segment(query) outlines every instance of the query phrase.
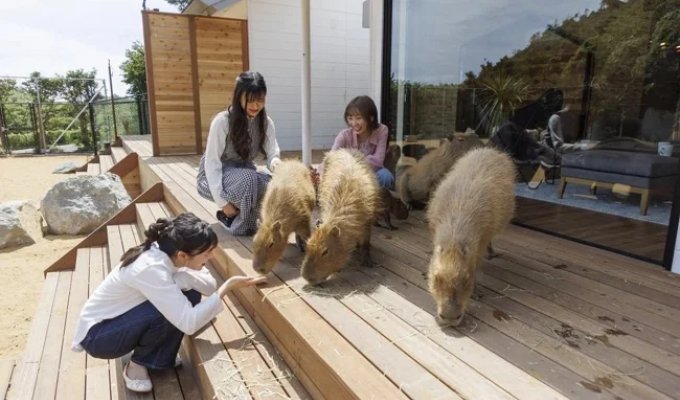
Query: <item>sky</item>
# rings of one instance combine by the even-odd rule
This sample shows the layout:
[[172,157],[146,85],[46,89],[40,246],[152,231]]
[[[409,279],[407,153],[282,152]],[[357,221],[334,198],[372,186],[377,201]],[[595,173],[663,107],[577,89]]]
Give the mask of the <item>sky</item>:
[[[143,0],[97,0],[93,1],[73,0],[0,0],[0,76],[27,76],[34,71],[39,71],[43,77],[52,77],[58,74],[63,75],[70,70],[83,69],[87,71],[95,68],[97,78],[106,80],[108,90],[108,61],[110,58],[113,74],[113,90],[116,95],[124,96],[128,87],[122,80],[120,66],[125,59],[125,52],[136,40],[143,43],[143,30],[141,12]],[[161,0],[146,0],[147,9],[157,8],[161,11],[177,12],[177,8]]]

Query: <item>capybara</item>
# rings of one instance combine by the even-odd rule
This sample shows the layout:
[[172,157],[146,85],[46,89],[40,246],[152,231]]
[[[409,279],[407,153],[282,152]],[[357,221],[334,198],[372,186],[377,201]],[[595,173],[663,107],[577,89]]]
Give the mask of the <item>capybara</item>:
[[403,171],[398,178],[397,189],[402,202],[408,206],[414,203],[427,203],[438,184],[451,167],[459,158],[470,150],[477,147],[484,147],[483,143],[476,134],[456,133],[447,137],[439,147],[431,151],[421,158],[417,163]]
[[475,272],[486,250],[492,253],[491,242],[494,236],[501,232],[511,220],[515,210],[514,185],[516,172],[514,164],[508,155],[497,150],[489,148],[473,149],[458,160],[435,191],[427,209],[427,216],[434,246],[429,268],[429,288],[437,304],[437,322],[443,325],[457,325],[461,322],[474,288]]
[[260,273],[266,273],[270,272],[282,255],[286,247],[290,233],[295,232],[300,244],[309,238],[310,234],[311,214],[316,202],[316,192],[310,176],[310,169],[298,160],[285,160],[278,164],[264,196],[258,228],[253,240],[253,268]]
[[340,149],[327,153],[323,161],[323,173],[319,187],[319,203],[321,214],[321,223],[308,239],[306,252],[302,264],[302,277],[313,285],[323,282],[332,274],[343,268],[348,261],[351,253],[359,245],[363,264],[371,264],[369,251],[371,228],[376,218],[380,201],[380,190],[376,176],[362,154],[355,150]]

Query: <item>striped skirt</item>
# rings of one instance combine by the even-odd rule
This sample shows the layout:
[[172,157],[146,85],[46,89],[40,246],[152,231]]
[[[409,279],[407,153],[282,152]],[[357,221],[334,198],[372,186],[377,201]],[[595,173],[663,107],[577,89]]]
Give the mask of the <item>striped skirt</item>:
[[[267,173],[258,172],[252,163],[243,164],[229,163],[223,163],[222,176],[222,199],[236,206],[240,210],[230,227],[226,229],[234,235],[252,235],[256,232],[260,205],[271,177]],[[200,161],[197,179],[197,189],[200,196],[209,200],[214,201],[210,191],[205,173],[205,155]]]

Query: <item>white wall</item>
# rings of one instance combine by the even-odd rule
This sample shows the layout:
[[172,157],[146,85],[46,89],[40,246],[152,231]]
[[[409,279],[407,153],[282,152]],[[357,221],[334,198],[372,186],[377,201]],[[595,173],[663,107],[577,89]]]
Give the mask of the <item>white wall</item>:
[[[369,39],[369,29],[362,28],[362,0],[313,0],[311,4],[312,145],[316,149],[329,149],[336,134],[346,126],[342,117],[347,102],[357,95],[371,94],[371,77]],[[267,110],[277,126],[277,138],[282,150],[301,150],[301,12],[299,0],[248,0],[248,21],[250,69],[262,72],[268,85]]]

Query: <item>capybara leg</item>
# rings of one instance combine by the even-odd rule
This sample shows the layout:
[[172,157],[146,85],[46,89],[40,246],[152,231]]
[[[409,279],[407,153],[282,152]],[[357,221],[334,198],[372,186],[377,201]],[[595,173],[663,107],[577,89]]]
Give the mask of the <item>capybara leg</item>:
[[373,267],[373,261],[371,260],[370,253],[370,242],[366,242],[362,244],[361,245],[359,249],[359,256],[361,265],[367,267]]
[[376,221],[375,225],[386,229],[393,230],[397,229],[391,222],[391,212],[393,199],[389,190],[383,187],[381,190],[382,211],[380,217]]
[[305,253],[306,249],[306,240],[311,236],[309,223],[302,223],[297,229],[295,234],[295,238],[296,244],[302,253]]
[[305,253],[306,249],[306,240],[301,237],[297,232],[295,235],[295,239],[296,245],[302,253]]
[[495,252],[491,243],[487,246],[486,253],[487,253],[486,256],[487,259],[491,259],[496,257],[499,256],[499,253]]

